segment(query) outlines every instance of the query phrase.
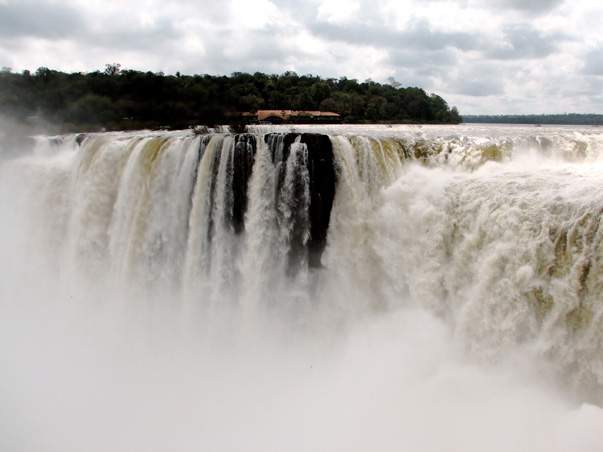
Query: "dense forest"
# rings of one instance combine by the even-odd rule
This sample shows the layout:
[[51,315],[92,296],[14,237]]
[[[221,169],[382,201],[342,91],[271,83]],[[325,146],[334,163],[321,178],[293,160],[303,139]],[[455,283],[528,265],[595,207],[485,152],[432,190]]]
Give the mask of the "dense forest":
[[197,124],[233,123],[243,120],[241,113],[265,109],[320,110],[338,112],[344,122],[458,123],[462,120],[456,108],[450,108],[445,100],[435,94],[428,95],[424,90],[415,87],[403,88],[398,83],[382,84],[371,81],[360,82],[348,78],[330,79],[287,72],[281,75],[234,73],[230,76],[166,74],[122,69],[118,64],[111,64],[101,71],[86,73],[66,73],[41,67],[34,73],[27,71],[16,73],[5,67],[0,73],[0,110],[14,118],[31,123],[46,121],[59,127],[61,131],[83,131],[100,129],[167,128],[182,128]]
[[540,115],[463,115],[463,121],[469,123],[491,123],[514,124],[537,124],[560,125],[603,125],[603,115],[597,114],[542,114]]

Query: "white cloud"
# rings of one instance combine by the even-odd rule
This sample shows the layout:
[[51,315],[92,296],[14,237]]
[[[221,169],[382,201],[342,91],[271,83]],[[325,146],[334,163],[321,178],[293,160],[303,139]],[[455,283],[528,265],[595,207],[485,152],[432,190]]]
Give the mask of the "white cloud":
[[360,1],[356,0],[348,0],[345,4],[339,0],[325,0],[318,6],[318,19],[333,23],[346,23],[358,18],[358,15],[360,11]]

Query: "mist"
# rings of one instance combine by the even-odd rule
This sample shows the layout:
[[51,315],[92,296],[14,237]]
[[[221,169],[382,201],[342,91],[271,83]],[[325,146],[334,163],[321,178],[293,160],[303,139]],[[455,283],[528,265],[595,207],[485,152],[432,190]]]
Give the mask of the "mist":
[[4,159],[17,157],[21,154],[34,151],[35,145],[35,137],[56,134],[61,129],[50,120],[40,115],[29,118],[24,118],[8,109],[0,105],[0,159]]
[[290,332],[266,319],[261,330],[218,316],[195,323],[164,307],[151,313],[143,307],[116,310],[112,299],[97,307],[90,298],[72,299],[67,303],[41,295],[36,299],[19,299],[19,306],[3,303],[0,353],[4,368],[1,379],[2,446],[3,450],[89,451],[120,450],[295,450],[397,450],[401,447],[424,451],[457,450],[595,451],[602,447],[603,411],[593,405],[577,403],[563,396],[535,357],[520,352],[495,365],[485,366],[467,358],[445,325],[423,310],[406,309],[354,323],[341,331]]
[[[175,192],[192,193],[191,211],[203,212],[202,191],[184,183],[200,140],[184,133],[161,136],[168,145],[156,151],[157,135],[147,133],[91,135],[80,147],[73,137],[0,163],[0,245],[4,258],[0,263],[0,449],[14,451],[248,450],[255,451],[409,450],[430,451],[603,451],[603,411],[597,404],[598,385],[585,394],[574,389],[584,376],[596,381],[596,370],[566,373],[597,347],[563,338],[563,332],[528,322],[527,310],[499,287],[518,287],[517,299],[534,284],[545,285],[534,262],[531,276],[526,261],[541,252],[528,219],[554,201],[559,207],[547,220],[554,224],[580,217],[594,205],[601,185],[597,167],[536,154],[477,165],[479,145],[454,150],[467,156],[457,167],[404,165],[397,159],[370,166],[372,148],[343,135],[331,137],[340,172],[322,268],[301,267],[295,275],[285,275],[282,226],[271,218],[273,194],[265,191],[272,169],[260,146],[250,181],[246,233],[238,238],[217,224],[214,236],[227,238],[207,245],[212,264],[208,277],[189,263],[204,262],[205,254],[193,259],[175,252],[205,252],[204,243],[158,240],[184,227],[179,218],[193,231],[204,231],[204,216],[184,215]],[[363,172],[352,165],[352,148],[368,152]],[[573,282],[559,277],[554,295],[569,304],[573,301],[561,282]],[[454,221],[468,233],[453,240],[448,233]],[[151,168],[144,156],[153,150],[162,156]],[[507,229],[516,224],[514,234],[504,235],[494,227],[499,220]],[[189,288],[176,283],[184,274],[192,275]],[[538,187],[540,195],[526,195],[528,187]],[[500,213],[500,217],[483,215],[481,208]],[[517,242],[534,253],[517,253]],[[219,187],[221,173],[209,171]],[[440,284],[445,285],[452,295],[444,296]],[[548,351],[562,349],[562,358]],[[446,248],[456,251],[445,259]],[[160,215],[149,206],[161,206]],[[461,165],[476,165],[470,172]]]
[[21,122],[14,119],[0,112],[0,159],[9,157],[16,154],[24,147],[23,142],[24,138],[31,134],[31,129]]

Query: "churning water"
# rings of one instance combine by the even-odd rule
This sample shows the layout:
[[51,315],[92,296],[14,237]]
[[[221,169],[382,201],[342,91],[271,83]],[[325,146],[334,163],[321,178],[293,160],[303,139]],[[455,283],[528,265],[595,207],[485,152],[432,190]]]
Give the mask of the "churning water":
[[247,134],[173,132],[112,133],[39,138],[34,148],[0,160],[0,450],[5,451],[510,451],[603,451],[603,273],[603,131],[593,128],[470,126],[341,126],[251,127]]

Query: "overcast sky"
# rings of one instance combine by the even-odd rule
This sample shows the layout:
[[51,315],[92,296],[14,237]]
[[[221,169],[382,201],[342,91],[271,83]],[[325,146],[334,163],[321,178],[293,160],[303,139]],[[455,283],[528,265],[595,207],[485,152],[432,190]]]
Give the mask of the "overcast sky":
[[126,68],[166,72],[228,74],[235,71],[279,73],[289,70],[304,74],[385,81],[391,76],[404,85],[418,86],[441,95],[463,113],[524,113],[603,112],[603,1],[599,0],[308,0],[60,0],[0,0],[0,65],[20,70],[42,66],[69,71],[88,71],[103,68],[105,63],[117,62]]

